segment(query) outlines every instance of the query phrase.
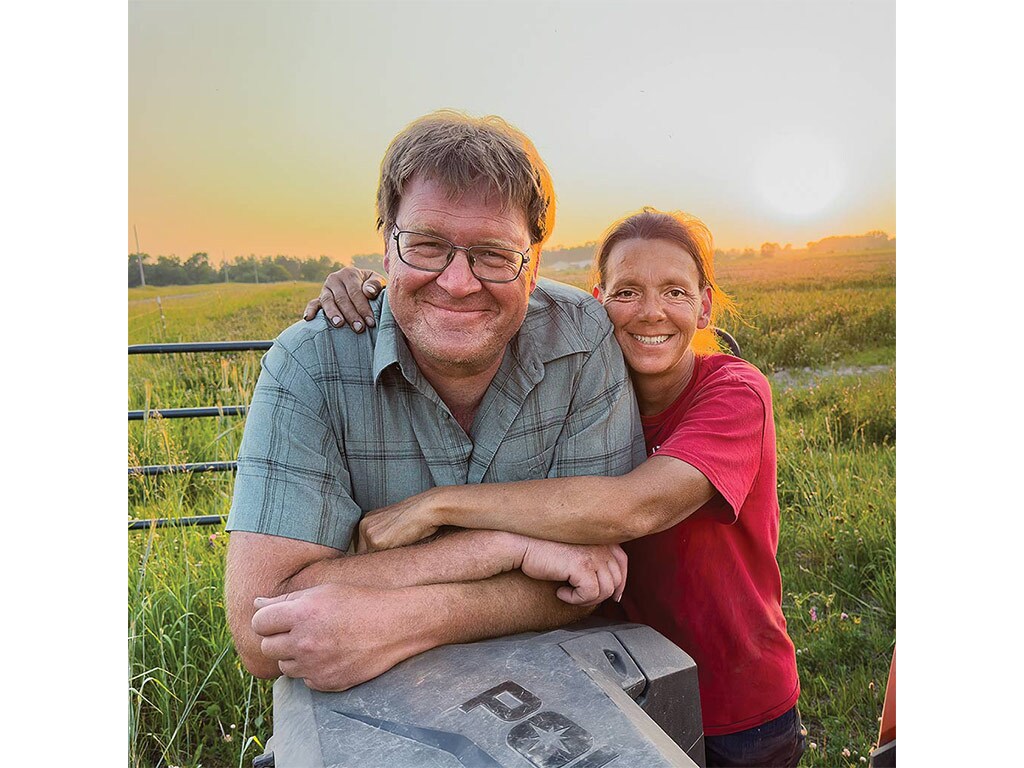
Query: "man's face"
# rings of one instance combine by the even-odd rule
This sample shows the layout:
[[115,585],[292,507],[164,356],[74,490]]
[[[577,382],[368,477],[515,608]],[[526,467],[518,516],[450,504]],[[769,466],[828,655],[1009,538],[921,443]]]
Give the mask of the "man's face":
[[[412,353],[422,370],[459,377],[481,373],[498,367],[506,345],[522,325],[536,279],[537,259],[535,254],[514,282],[497,284],[479,281],[471,272],[466,253],[458,249],[451,264],[441,274],[419,270],[400,262],[392,229],[385,233],[384,266],[388,273],[388,299],[394,316],[407,339]],[[452,197],[441,184],[428,177],[415,176],[407,183],[396,216],[397,228],[435,235],[460,246],[491,245],[527,252],[531,240],[524,210],[504,209],[500,199],[482,184]]]

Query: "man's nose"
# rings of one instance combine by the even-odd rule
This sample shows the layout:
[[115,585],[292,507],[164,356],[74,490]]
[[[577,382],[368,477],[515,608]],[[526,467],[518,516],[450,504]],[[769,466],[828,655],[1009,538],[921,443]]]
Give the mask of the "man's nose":
[[452,261],[448,266],[436,279],[436,283],[454,297],[463,297],[481,290],[482,285],[472,272],[465,249],[457,249]]

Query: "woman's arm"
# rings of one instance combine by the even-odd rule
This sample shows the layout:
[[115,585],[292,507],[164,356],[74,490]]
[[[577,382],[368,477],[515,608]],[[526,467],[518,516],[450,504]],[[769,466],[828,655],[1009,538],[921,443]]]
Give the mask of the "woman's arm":
[[437,487],[393,505],[370,512],[360,523],[358,552],[393,548],[417,541],[444,525],[507,531],[540,539],[581,544],[620,543],[670,528],[693,513],[716,494],[715,488],[697,468],[676,458],[654,456],[628,474],[616,477],[569,477],[508,483]]

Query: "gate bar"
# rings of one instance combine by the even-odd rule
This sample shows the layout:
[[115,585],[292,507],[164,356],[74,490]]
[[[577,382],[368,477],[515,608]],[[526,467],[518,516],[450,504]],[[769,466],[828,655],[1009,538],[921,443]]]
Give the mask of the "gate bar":
[[128,421],[135,421],[144,420],[155,415],[165,418],[180,418],[201,417],[246,415],[249,406],[232,405],[234,406],[187,408],[159,409],[128,411]]
[[237,461],[224,461],[222,462],[210,462],[162,465],[153,465],[129,467],[128,472],[129,476],[135,475],[144,476],[157,476],[167,474],[176,474],[194,472],[227,471],[233,471],[237,469]]
[[209,516],[200,516],[176,518],[163,518],[129,521],[128,530],[147,529],[154,527],[158,528],[167,527],[181,527],[197,525],[213,525],[225,522],[227,515],[211,515]]
[[273,340],[245,340],[243,341],[165,343],[128,345],[128,354],[150,354],[196,352],[267,350],[272,346]]

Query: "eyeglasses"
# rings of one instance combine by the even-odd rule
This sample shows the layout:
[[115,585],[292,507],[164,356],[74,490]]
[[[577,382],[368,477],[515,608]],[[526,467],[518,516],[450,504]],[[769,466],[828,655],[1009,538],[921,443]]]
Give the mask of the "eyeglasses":
[[437,236],[413,231],[398,230],[393,234],[399,259],[412,268],[441,274],[451,263],[457,250],[465,251],[471,272],[479,281],[494,283],[508,283],[516,280],[530,260],[529,251],[525,252],[487,245],[459,246]]

